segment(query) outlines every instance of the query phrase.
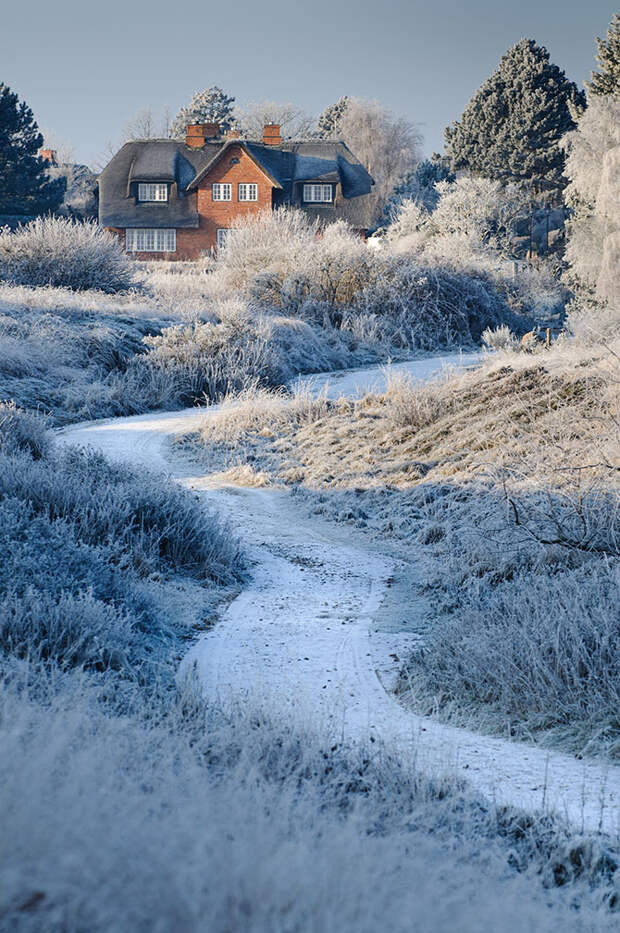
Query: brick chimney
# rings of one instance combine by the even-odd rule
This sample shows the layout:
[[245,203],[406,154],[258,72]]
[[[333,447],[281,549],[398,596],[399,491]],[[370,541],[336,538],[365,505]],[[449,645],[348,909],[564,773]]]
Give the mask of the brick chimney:
[[216,123],[205,123],[203,124],[194,124],[186,126],[186,146],[193,148],[201,148],[207,140],[217,138],[220,134],[220,126]]
[[264,126],[263,141],[264,145],[279,146],[282,142],[282,137],[280,131],[281,128],[279,124],[270,123]]
[[49,148],[45,148],[38,151],[38,155],[42,160],[52,166],[57,166],[57,151]]
[[236,129],[228,129],[226,133],[226,138],[230,140],[231,139],[239,139],[241,136],[240,130]]

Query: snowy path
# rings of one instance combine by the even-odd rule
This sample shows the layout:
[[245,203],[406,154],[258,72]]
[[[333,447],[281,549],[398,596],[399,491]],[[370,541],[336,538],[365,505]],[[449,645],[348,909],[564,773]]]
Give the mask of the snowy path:
[[[287,491],[271,489],[215,488],[209,477],[194,477],[188,464],[173,458],[167,441],[209,415],[207,410],[193,409],[182,412],[148,415],[78,426],[62,432],[64,442],[92,445],[112,457],[164,471],[192,489],[230,518],[253,564],[253,582],[230,604],[218,627],[195,642],[184,663],[197,665],[207,695],[224,701],[256,694],[311,721],[336,740],[354,741],[374,736],[428,774],[460,776],[497,803],[513,804],[528,810],[553,810],[568,818],[578,830],[620,831],[620,769],[490,737],[441,724],[407,712],[386,693],[377,674],[390,651],[402,650],[404,636],[372,633],[373,621],[386,597],[390,577],[400,572],[400,563],[349,529],[301,513]],[[328,394],[353,394],[366,387],[381,386],[384,375],[378,369],[329,377]],[[417,378],[427,378],[440,369],[446,357],[399,365]],[[309,377],[316,392],[328,381],[323,377]]]

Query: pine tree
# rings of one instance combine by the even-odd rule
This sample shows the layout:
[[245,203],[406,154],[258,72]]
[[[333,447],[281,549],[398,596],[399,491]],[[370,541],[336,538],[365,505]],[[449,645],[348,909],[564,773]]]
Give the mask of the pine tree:
[[455,169],[464,168],[493,180],[526,184],[534,194],[556,198],[566,183],[563,177],[564,155],[559,145],[560,138],[575,126],[571,111],[577,114],[585,105],[585,97],[559,67],[550,63],[548,51],[531,40],[523,39],[503,56],[496,71],[483,84],[466,107],[461,119],[445,130],[447,152]]
[[598,53],[596,57],[600,70],[599,72],[592,72],[592,79],[586,85],[590,93],[597,96],[617,96],[620,92],[620,14],[615,14],[607,31],[606,39],[597,38]]
[[338,126],[347,108],[349,98],[343,95],[337,102],[327,107],[319,116],[317,120],[317,136],[324,139],[333,138],[338,132]]
[[180,109],[172,124],[170,132],[171,137],[180,138],[184,136],[187,125],[201,123],[218,123],[223,132],[234,126],[235,122],[233,111],[234,97],[227,96],[220,87],[214,86],[195,93],[187,106]]
[[62,204],[66,183],[62,178],[50,179],[44,162],[36,155],[43,143],[43,138],[39,131],[31,110],[8,86],[0,82],[0,213],[31,216],[56,210]]

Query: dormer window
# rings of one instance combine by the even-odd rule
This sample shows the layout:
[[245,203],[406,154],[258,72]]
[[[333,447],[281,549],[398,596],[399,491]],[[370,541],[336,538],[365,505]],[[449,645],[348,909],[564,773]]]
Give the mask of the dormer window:
[[168,201],[168,187],[167,183],[139,183],[138,188],[138,200],[141,202],[164,202]]
[[330,184],[303,184],[303,200],[307,203],[333,203],[333,186]]

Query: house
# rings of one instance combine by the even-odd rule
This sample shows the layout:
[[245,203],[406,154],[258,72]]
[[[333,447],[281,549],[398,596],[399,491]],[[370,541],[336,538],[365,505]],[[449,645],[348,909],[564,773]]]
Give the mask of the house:
[[120,236],[127,252],[139,259],[193,259],[222,245],[235,218],[285,205],[297,206],[324,224],[341,218],[365,236],[367,201],[373,182],[368,172],[342,141],[328,140],[283,141],[278,124],[266,125],[262,141],[243,140],[235,130],[221,136],[218,124],[188,125],[185,140],[155,139],[127,142],[99,175],[99,224]]

